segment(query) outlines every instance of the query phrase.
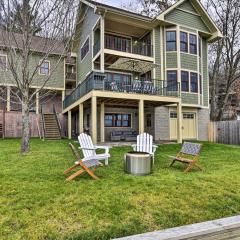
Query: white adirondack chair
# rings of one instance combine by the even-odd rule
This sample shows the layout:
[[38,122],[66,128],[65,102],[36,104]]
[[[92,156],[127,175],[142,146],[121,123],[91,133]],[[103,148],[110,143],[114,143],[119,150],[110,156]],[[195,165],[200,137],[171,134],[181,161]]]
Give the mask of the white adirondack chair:
[[158,146],[154,145],[153,144],[153,139],[152,135],[151,135],[147,133],[143,133],[137,136],[137,144],[132,145],[134,151],[142,152],[146,152],[150,154],[153,158],[153,162],[154,162],[155,156],[155,152]]
[[[93,160],[91,159],[102,161],[100,160],[105,160],[105,165],[108,165],[108,160],[110,156],[109,151],[110,146],[94,146],[94,145],[90,136],[84,133],[81,133],[78,137],[81,151],[82,150],[84,157],[83,161],[89,160]],[[105,149],[105,153],[103,154],[97,154],[96,151],[98,149]]]

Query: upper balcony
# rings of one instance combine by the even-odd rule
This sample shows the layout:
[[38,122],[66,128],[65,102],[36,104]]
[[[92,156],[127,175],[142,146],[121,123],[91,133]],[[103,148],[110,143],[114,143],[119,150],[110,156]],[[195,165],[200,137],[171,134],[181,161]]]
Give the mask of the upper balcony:
[[119,93],[142,94],[154,96],[177,97],[180,95],[179,88],[179,83],[169,83],[164,80],[158,80],[154,79],[148,80],[143,79],[135,80],[128,78],[123,81],[114,81],[110,78],[109,78],[107,74],[97,72],[93,72],[86,78],[87,79],[77,86],[77,87],[70,95],[66,97],[63,103],[63,108],[65,109],[74,103],[88,93],[93,90],[94,90]]
[[105,25],[97,24],[93,31],[94,41],[93,52],[93,56],[96,57],[100,51],[104,51],[105,55],[109,55],[121,57],[126,57],[143,60],[152,61],[153,63],[153,51],[152,34],[152,30],[147,27],[140,26],[134,25],[136,23],[129,24],[131,23],[117,22],[112,19],[105,19]]

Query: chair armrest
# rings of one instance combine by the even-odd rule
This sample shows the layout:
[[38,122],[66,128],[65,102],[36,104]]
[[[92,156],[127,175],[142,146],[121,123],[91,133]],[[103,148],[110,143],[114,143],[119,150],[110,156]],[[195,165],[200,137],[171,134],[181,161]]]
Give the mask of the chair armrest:
[[106,154],[110,153],[109,152],[110,147],[111,148],[110,146],[103,146],[98,145],[94,146],[95,148],[96,149],[104,149]]
[[85,148],[79,147],[79,149],[86,150],[96,150],[98,148]]
[[133,144],[132,147],[135,152],[136,150],[137,144]]
[[158,147],[157,145],[153,145],[153,154],[155,152]]

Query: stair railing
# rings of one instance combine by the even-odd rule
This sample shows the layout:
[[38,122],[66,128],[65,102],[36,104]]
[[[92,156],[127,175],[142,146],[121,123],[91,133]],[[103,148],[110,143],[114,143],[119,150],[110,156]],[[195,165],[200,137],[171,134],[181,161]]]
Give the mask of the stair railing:
[[44,116],[42,108],[42,106],[41,104],[40,111],[40,112],[42,120],[43,136],[42,135],[43,138],[43,142],[45,139],[45,123]]
[[60,124],[57,112],[56,111],[54,103],[53,105],[53,113],[55,117],[57,124],[60,135],[61,139],[62,137],[61,124]]

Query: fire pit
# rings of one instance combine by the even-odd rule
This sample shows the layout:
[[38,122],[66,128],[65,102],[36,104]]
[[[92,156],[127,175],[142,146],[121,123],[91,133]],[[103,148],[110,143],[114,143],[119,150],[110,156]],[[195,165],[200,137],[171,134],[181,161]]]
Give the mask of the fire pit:
[[152,171],[153,160],[150,154],[145,152],[127,152],[129,153],[125,154],[124,164],[124,168],[125,172],[135,175],[147,175],[151,173]]

